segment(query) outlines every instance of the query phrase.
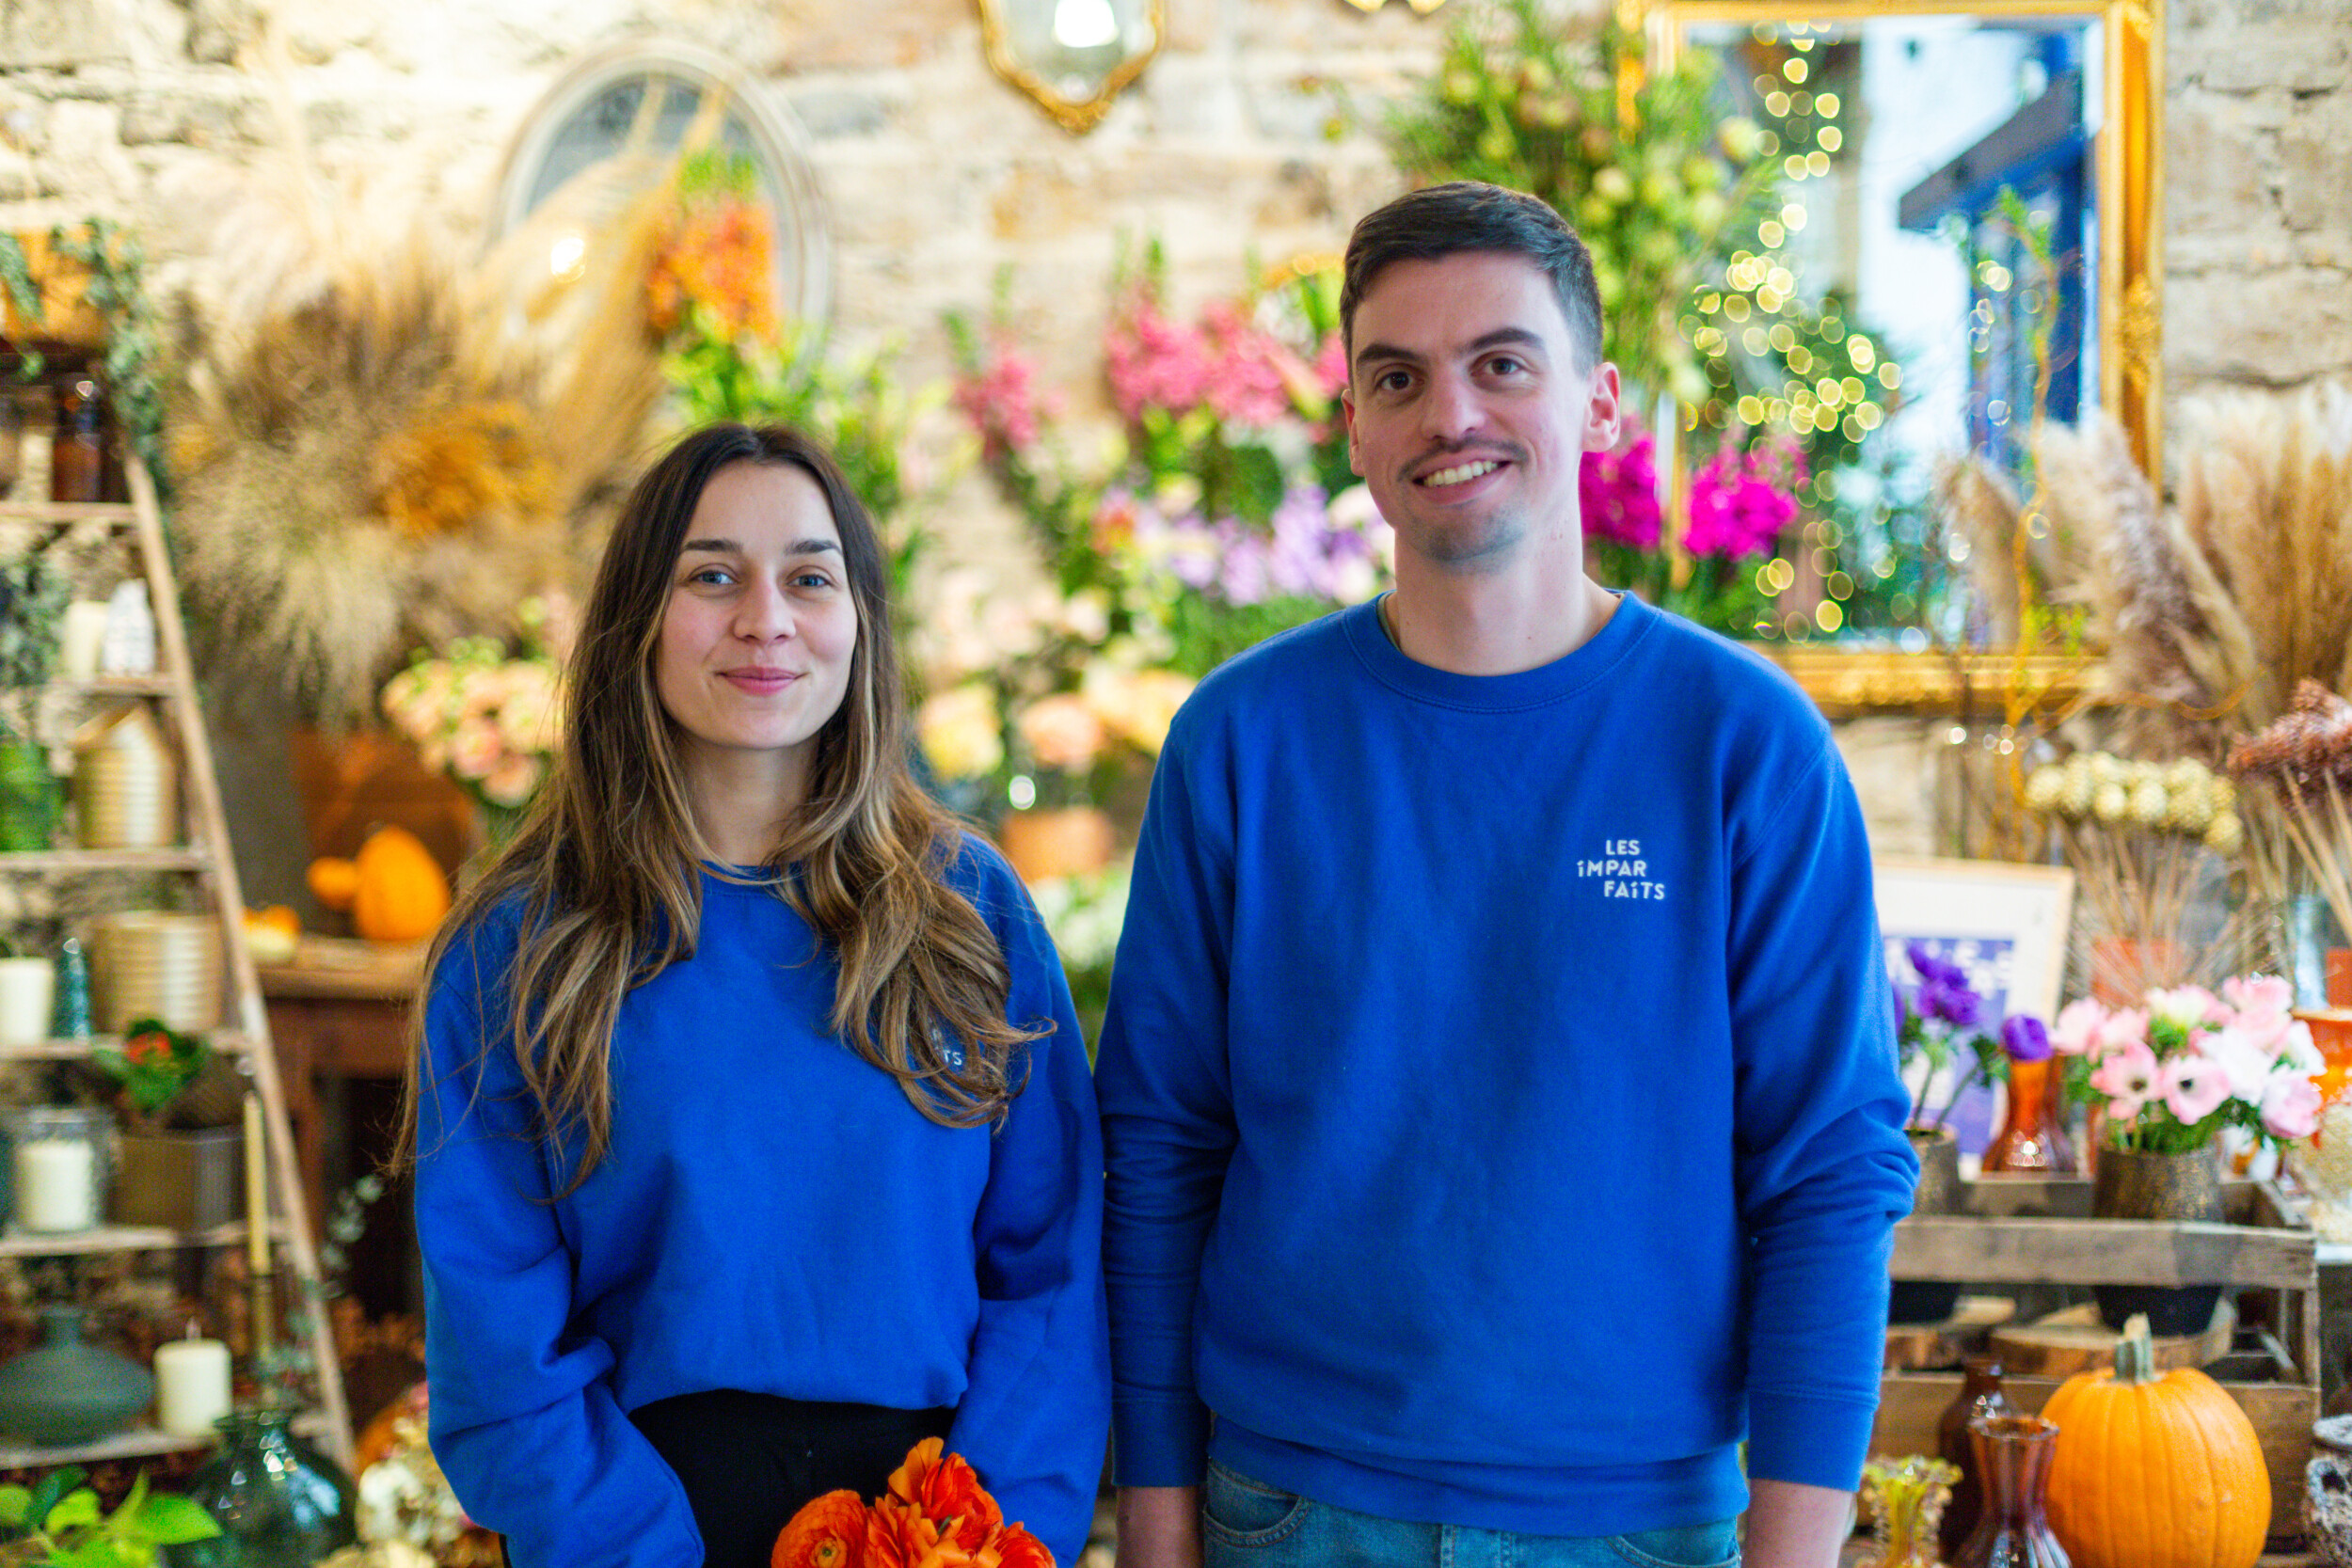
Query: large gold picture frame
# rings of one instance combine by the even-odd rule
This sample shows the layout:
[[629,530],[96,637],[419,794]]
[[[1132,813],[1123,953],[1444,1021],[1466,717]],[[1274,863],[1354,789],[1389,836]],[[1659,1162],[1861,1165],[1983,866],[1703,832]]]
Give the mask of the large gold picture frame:
[[[2164,37],[2163,0],[1619,0],[1620,17],[1645,37],[1650,67],[1672,69],[1693,24],[1756,25],[1870,21],[1916,16],[1967,16],[1996,23],[2076,17],[2100,23],[2105,99],[2094,151],[2100,249],[2096,296],[2101,402],[2125,430],[2143,470],[2160,476],[2162,447],[2161,272],[2162,156],[2160,124]],[[2085,657],[2038,656],[2023,660],[2002,651],[1968,655],[1771,647],[1772,652],[1833,716],[1884,710],[1932,712],[1972,707],[1987,688],[2010,684],[2030,666],[2025,681],[2042,697],[2063,699],[2085,689],[2092,662]]]

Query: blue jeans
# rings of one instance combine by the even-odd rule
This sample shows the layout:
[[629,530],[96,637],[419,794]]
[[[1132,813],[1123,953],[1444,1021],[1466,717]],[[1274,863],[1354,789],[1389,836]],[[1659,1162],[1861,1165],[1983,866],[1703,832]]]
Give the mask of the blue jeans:
[[1299,1497],[1210,1462],[1202,1492],[1203,1568],[1737,1568],[1739,1555],[1734,1520],[1600,1537],[1549,1536],[1383,1519]]

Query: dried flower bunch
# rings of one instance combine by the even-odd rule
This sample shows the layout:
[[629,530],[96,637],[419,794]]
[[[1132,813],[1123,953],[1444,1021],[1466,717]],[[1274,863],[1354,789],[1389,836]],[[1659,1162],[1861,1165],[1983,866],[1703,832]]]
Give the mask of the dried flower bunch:
[[2301,894],[2315,891],[2325,897],[2342,930],[2352,930],[2352,705],[2312,679],[2298,682],[2287,711],[2269,726],[2232,747],[2228,770],[2246,784],[2251,809],[2250,861],[2260,893],[2280,906]]
[[2225,980],[2218,995],[2197,986],[2153,990],[2137,1007],[2113,1009],[2088,998],[2062,1008],[2050,1037],[2055,1052],[2070,1060],[2069,1085],[2077,1099],[2105,1103],[2104,1142],[2116,1148],[2181,1153],[2203,1148],[2225,1128],[2240,1128],[2257,1143],[2280,1144],[2311,1136],[2323,1105],[2315,1079],[2326,1069],[2307,1024],[2292,1017],[2292,987],[2276,976],[2249,975]]
[[2178,758],[2169,764],[2124,758],[2104,752],[2075,752],[2063,763],[2045,764],[2027,775],[2025,803],[2034,813],[2075,822],[2089,821],[2146,832],[2176,834],[2200,841],[2222,855],[2234,854],[2242,842],[2243,825],[2236,812],[2236,789],[2229,778],[2217,774],[2194,758]]

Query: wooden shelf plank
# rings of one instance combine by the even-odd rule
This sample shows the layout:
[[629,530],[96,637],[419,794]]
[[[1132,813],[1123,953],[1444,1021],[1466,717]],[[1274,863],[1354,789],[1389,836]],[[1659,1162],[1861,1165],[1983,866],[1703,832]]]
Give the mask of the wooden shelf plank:
[[[81,1446],[48,1448],[0,1441],[0,1468],[35,1468],[152,1457],[214,1446],[218,1441],[215,1435],[180,1436],[143,1424]],[[318,1411],[304,1411],[293,1422],[294,1432],[315,1439],[325,1432],[326,1422]]]
[[0,501],[0,519],[14,519],[51,523],[68,523],[88,520],[103,521],[120,527],[134,526],[137,520],[136,508],[124,502],[66,503],[41,501]]
[[156,849],[120,850],[69,849],[0,853],[0,871],[52,872],[149,871],[152,872],[193,871],[211,868],[214,858],[199,847],[178,847]]
[[2086,1219],[1912,1216],[1896,1227],[1891,1271],[1896,1277],[1999,1283],[2142,1284],[2159,1286],[2220,1283],[2294,1290],[2312,1289],[2315,1277],[2314,1242],[2311,1232],[2228,1225]]
[[[94,1035],[86,1039],[54,1038],[19,1044],[0,1045],[0,1060],[73,1060],[85,1058],[97,1050],[119,1049],[124,1037],[118,1035]],[[236,1029],[221,1028],[200,1032],[215,1050],[241,1053],[252,1050],[252,1037]]]
[[[29,1233],[12,1225],[0,1233],[0,1258],[81,1256],[120,1252],[224,1246],[243,1243],[248,1231],[246,1222],[238,1221],[202,1230],[183,1232],[159,1227],[103,1226],[81,1231],[55,1233]],[[282,1236],[282,1226],[274,1219],[271,1226],[272,1236]]]

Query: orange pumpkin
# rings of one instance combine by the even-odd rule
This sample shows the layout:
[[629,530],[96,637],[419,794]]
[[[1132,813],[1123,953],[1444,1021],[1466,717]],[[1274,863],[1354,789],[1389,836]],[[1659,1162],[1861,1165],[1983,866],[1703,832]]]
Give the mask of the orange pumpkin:
[[319,857],[310,863],[305,874],[309,889],[324,908],[343,913],[351,909],[358,891],[358,870],[354,861],[344,857]]
[[354,858],[356,888],[351,909],[355,930],[365,940],[383,942],[411,942],[430,937],[449,911],[452,900],[446,873],[419,838],[405,829],[389,825],[373,831]]
[[2183,1367],[2156,1376],[2147,1322],[2135,1316],[2116,1347],[2116,1368],[2075,1374],[2050,1396],[2041,1414],[2059,1427],[2046,1493],[2048,1521],[2077,1568],[2254,1568],[2264,1549],[2272,1512],[2270,1481],[2258,1437],[2250,1420],[2228,1393],[2202,1372]]

